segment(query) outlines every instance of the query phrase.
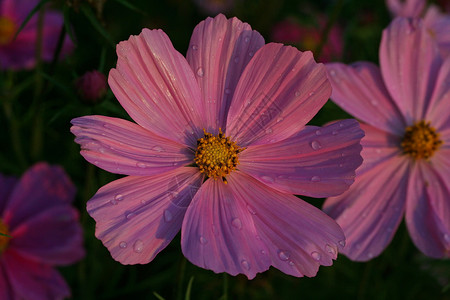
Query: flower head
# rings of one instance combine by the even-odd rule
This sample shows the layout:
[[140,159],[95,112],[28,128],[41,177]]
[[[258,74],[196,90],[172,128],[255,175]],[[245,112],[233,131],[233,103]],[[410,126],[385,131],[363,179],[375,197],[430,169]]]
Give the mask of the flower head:
[[383,34],[380,49],[380,68],[368,62],[361,62],[348,66],[338,63],[326,65],[333,88],[332,100],[365,123],[361,125],[366,134],[362,141],[364,162],[358,170],[355,183],[342,195],[327,199],[323,209],[342,226],[347,239],[347,245],[343,253],[353,260],[365,261],[380,254],[387,247],[404,215],[409,233],[416,246],[425,254],[432,257],[448,257],[450,252],[450,160],[449,83],[450,59],[441,57],[436,43],[429,34],[423,22],[418,19],[395,18]]
[[38,163],[29,169],[20,179],[0,175],[0,265],[1,299],[60,299],[70,296],[70,290],[63,278],[54,268],[54,266],[71,264],[83,257],[81,225],[77,222],[78,213],[71,205],[76,190],[70,180],[61,168],[43,163]]
[[[33,9],[39,2],[38,0],[0,0],[0,70],[5,69],[28,69],[33,68],[36,62],[36,47],[40,44],[37,43],[38,35],[38,15],[36,14],[31,18],[14,40],[14,38],[19,27]],[[41,58],[45,61],[51,61],[54,56],[61,30],[63,27],[63,17],[61,13],[49,10],[44,13],[43,21],[41,51]],[[64,40],[61,53],[64,55],[72,51],[73,45],[67,36]]]
[[108,171],[128,175],[101,188],[87,204],[88,213],[97,221],[96,235],[109,250],[114,258],[124,264],[148,263],[166,246],[180,230],[183,254],[196,265],[216,272],[241,273],[251,278],[273,266],[288,274],[296,276],[314,276],[320,265],[330,265],[344,243],[344,236],[335,222],[321,211],[292,195],[293,193],[316,197],[342,193],[353,181],[354,171],[361,163],[359,141],[363,134],[355,120],[346,120],[323,127],[305,126],[327,100],[331,93],[324,66],[315,62],[311,53],[278,44],[265,44],[262,36],[245,23],[219,15],[202,22],[194,29],[186,59],[175,50],[163,31],[144,29],[140,35],[131,37],[117,46],[117,68],[110,70],[109,83],[118,100],[136,123],[103,116],[87,116],[72,120],[72,131],[82,149],[81,154],[90,162]]
[[106,93],[107,89],[107,85],[106,76],[102,73],[96,70],[92,70],[94,71],[87,72],[80,77],[76,80],[75,85],[78,91],[78,92],[82,99],[88,102],[94,103],[100,100]]

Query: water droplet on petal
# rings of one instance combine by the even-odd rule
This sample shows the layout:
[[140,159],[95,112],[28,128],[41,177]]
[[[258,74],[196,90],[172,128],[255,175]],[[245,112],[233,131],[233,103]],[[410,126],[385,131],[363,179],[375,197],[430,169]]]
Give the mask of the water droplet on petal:
[[278,256],[280,260],[285,261],[287,261],[290,257],[290,253],[287,251],[279,250],[278,252]]
[[339,127],[342,127],[340,128],[344,127],[344,125],[341,121],[341,123],[339,123]]
[[151,148],[153,149],[152,150],[156,151],[157,152],[163,152],[164,150],[165,149],[160,146],[155,146]]
[[336,255],[336,251],[333,247],[328,244],[327,243],[325,248],[327,252],[333,255]]
[[142,240],[138,239],[139,240],[136,240],[133,246],[133,250],[137,253],[141,253],[143,250],[144,245]]
[[334,70],[330,70],[329,73],[330,75],[334,77],[335,75],[336,77],[336,72]]
[[291,266],[294,266],[295,265],[293,261],[289,261],[289,263],[287,263]]
[[250,41],[249,37],[245,37],[244,41],[247,43]]
[[245,270],[249,270],[250,269],[250,265],[248,261],[244,260],[242,260],[241,263],[242,266]]
[[334,130],[332,131],[332,135],[337,135],[338,133],[338,131]]
[[266,134],[270,134],[274,131],[270,128],[267,128],[265,131]]
[[311,146],[313,150],[318,150],[322,148],[321,144],[317,141],[315,140],[311,142]]
[[206,245],[208,241],[207,240],[207,239],[202,236],[200,236],[199,240],[201,244],[205,245],[205,243]]
[[264,255],[266,254],[265,250],[261,250],[260,252],[263,256]]
[[321,180],[319,176],[313,176],[311,179],[312,182],[320,182],[320,180]]
[[315,133],[316,135],[320,135],[323,133],[319,130],[316,130]]
[[310,96],[314,95],[315,92],[313,91],[308,94],[308,96]]
[[137,162],[136,165],[137,167],[142,168],[146,168],[147,165],[145,163],[141,162]]
[[127,243],[124,241],[123,241],[119,243],[119,247],[123,249],[127,247]]
[[254,52],[251,51],[247,54],[251,57],[253,57],[254,53]]
[[192,49],[194,50],[198,50],[198,46],[196,45],[192,45]]
[[168,210],[165,210],[164,213],[164,220],[167,222],[171,222],[173,218],[173,217],[172,213]]
[[311,256],[314,260],[319,261],[321,258],[321,254],[319,252],[313,251],[312,253],[311,251]]
[[197,72],[196,72],[199,77],[203,77],[204,73],[203,68],[199,67],[197,70]]
[[242,227],[242,223],[240,219],[238,218],[234,218],[232,221],[232,226],[238,229],[241,229]]
[[300,96],[300,92],[298,91],[296,91],[295,94],[296,97]]
[[278,123],[284,120],[284,118],[282,117],[278,117],[276,121]]
[[126,212],[126,219],[130,220],[131,219],[135,217],[137,215],[133,212]]
[[113,205],[117,205],[118,203],[118,201],[113,198],[113,199],[110,200],[110,203]]
[[124,198],[125,197],[121,194],[118,194],[114,196],[114,200],[118,201],[122,201]]
[[256,215],[256,211],[249,205],[247,205],[247,208],[250,213],[254,215]]
[[272,177],[268,176],[262,176],[261,179],[262,180],[267,183],[274,183],[274,179]]
[[344,247],[346,243],[345,244],[345,240],[342,240],[338,242],[340,246]]

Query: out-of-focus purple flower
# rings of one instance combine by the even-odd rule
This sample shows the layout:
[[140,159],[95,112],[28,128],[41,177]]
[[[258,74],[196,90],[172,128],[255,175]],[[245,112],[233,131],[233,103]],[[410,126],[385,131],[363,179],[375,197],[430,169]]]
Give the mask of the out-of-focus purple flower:
[[409,233],[416,246],[427,256],[438,258],[448,257],[450,253],[450,104],[450,57],[442,59],[437,46],[421,19],[396,18],[383,33],[380,49],[380,67],[368,62],[359,62],[349,66],[337,63],[327,65],[328,74],[333,87],[332,100],[365,123],[361,125],[366,134],[362,141],[364,162],[358,170],[355,183],[343,194],[326,200],[324,210],[340,224],[347,238],[347,244],[343,252],[352,260],[365,261],[379,255],[391,241],[404,215]]
[[70,290],[63,278],[53,266],[72,264],[84,256],[84,250],[82,246],[82,230],[78,220],[78,211],[71,206],[75,193],[75,187],[62,169],[56,166],[50,166],[44,163],[38,163],[32,167],[19,179],[0,175],[0,232],[8,236],[0,235],[0,299],[61,299],[70,296]]
[[355,169],[361,164],[359,139],[364,135],[355,120],[345,120],[323,127],[305,125],[327,101],[331,91],[324,66],[315,62],[311,52],[301,52],[292,47],[272,43],[265,45],[261,35],[236,18],[227,19],[222,15],[201,22],[194,30],[186,58],[176,51],[164,31],[144,29],[140,35],[131,37],[117,46],[118,63],[109,73],[109,85],[119,101],[135,122],[102,116],[89,116],[73,119],[71,130],[82,149],[81,154],[90,162],[110,172],[128,175],[101,188],[87,204],[88,213],[96,220],[96,235],[109,250],[114,258],[124,264],[149,263],[180,231],[183,254],[195,265],[218,272],[225,272],[235,275],[241,273],[251,278],[273,266],[292,276],[315,276],[320,265],[330,265],[344,243],[344,236],[336,223],[323,212],[291,194],[299,194],[316,197],[341,194],[353,182]]
[[235,0],[194,0],[194,1],[200,9],[202,11],[207,14],[211,15],[215,15],[219,13],[223,13],[227,12],[232,9],[235,4]]
[[[271,40],[277,42],[292,44],[303,50],[307,50],[316,51],[321,42],[323,31],[326,25],[326,19],[323,17],[318,18],[319,25],[315,26],[310,24],[306,25],[301,24],[293,19],[287,19],[280,22],[273,27],[271,34]],[[319,61],[326,62],[336,60],[341,58],[343,50],[343,36],[341,28],[337,25],[334,25],[330,31],[326,42],[323,46],[322,51],[318,59]]]
[[96,70],[87,72],[77,79],[75,83],[76,88],[79,94],[83,100],[87,100],[87,102],[94,103],[100,99],[106,94],[107,88],[107,83],[106,76],[102,73]]
[[398,16],[401,17],[419,17],[422,13],[424,9],[426,4],[426,0],[386,0],[386,4],[389,10],[394,17]]
[[[37,29],[38,23],[38,17],[37,13],[31,18],[19,34],[16,39],[13,39],[21,24],[32,10],[39,2],[38,0],[0,0],[0,70],[9,69],[17,70],[20,69],[28,69],[33,68],[36,62],[36,52],[38,33]],[[53,59],[63,24],[63,17],[61,13],[47,9],[44,15],[42,34],[41,57],[43,61],[50,61]],[[61,56],[67,55],[73,48],[73,44],[67,36],[65,37],[61,51]]]

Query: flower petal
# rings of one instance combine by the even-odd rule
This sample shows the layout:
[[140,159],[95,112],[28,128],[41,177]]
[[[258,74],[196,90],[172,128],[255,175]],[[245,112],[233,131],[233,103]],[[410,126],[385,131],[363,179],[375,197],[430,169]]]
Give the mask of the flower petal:
[[324,65],[315,63],[311,52],[301,52],[293,47],[270,43],[264,46],[257,52],[244,71],[236,88],[228,115],[226,134],[236,140],[238,145],[244,146],[272,143],[284,139],[298,132],[317,112],[326,102],[331,92],[331,87],[327,79]]
[[8,275],[7,273],[5,264],[1,261],[0,262],[0,299],[11,300],[9,299],[14,299],[14,293],[13,293],[11,284],[9,281]]
[[385,249],[392,239],[396,230],[402,219],[404,210],[408,178],[408,160],[395,157],[374,166],[363,174],[356,177],[355,183],[349,189],[340,196],[329,198],[324,203],[323,210],[334,219],[342,228],[346,237],[346,246],[342,252],[352,260],[359,261],[367,261],[377,256]]
[[117,46],[118,61],[116,68],[110,71],[108,81],[115,95],[128,114],[140,125],[156,134],[186,145],[195,146],[197,137],[203,134],[204,122],[201,113],[204,111],[199,88],[192,71],[185,58],[175,50],[166,34],[160,30],[152,30],[144,29],[139,36],[131,36],[129,40],[120,42]]
[[404,116],[407,125],[411,125],[415,121],[424,119],[425,113],[428,107],[435,84],[439,68],[442,63],[436,43],[426,29],[421,20],[417,19],[395,18],[383,33],[380,48],[380,66],[383,78],[388,91]]
[[11,233],[16,227],[25,222],[44,210],[57,207],[68,207],[73,200],[75,195],[75,187],[66,174],[63,169],[57,166],[50,166],[45,163],[37,163],[26,172],[15,186],[10,195],[9,200],[4,209],[3,216],[3,220],[9,227]]
[[450,15],[447,13],[442,13],[437,6],[432,4],[428,8],[424,17],[424,23],[427,28],[431,34],[436,40],[438,44],[442,57],[446,57],[450,55]]
[[388,8],[392,15],[396,16],[409,17],[419,17],[425,7],[427,1],[423,0],[406,0],[408,1],[400,0],[386,0],[386,4]]
[[100,116],[88,116],[74,119],[73,118],[71,131],[76,137],[75,141],[81,145],[81,153],[86,160],[110,172],[129,175],[150,175],[163,173],[180,167],[188,164],[193,161],[193,152],[189,151],[186,146],[175,142],[166,138],[160,137],[136,124],[122,119]]
[[415,164],[411,172],[406,209],[406,223],[411,237],[414,243],[425,255],[436,258],[441,258],[450,257],[450,204],[448,200],[448,195],[450,194],[449,181],[449,170],[447,169],[439,174],[433,168],[429,166],[427,162]]
[[250,279],[255,277],[256,273],[267,270],[271,265],[290,275],[299,276],[314,276],[320,265],[331,265],[337,254],[339,242],[343,243],[344,235],[337,224],[318,209],[295,197],[269,188],[245,173],[235,171],[227,177],[227,186],[218,180],[207,180],[189,207],[183,223],[181,240],[184,255],[196,265],[218,272],[225,272],[235,275],[242,272]]
[[49,208],[35,214],[35,215],[15,228],[10,234],[13,238],[11,239],[9,247],[11,247],[23,256],[33,260],[52,265],[64,265],[76,262],[84,256],[84,250],[82,246],[83,240],[82,228],[78,222],[78,213],[74,208],[67,206],[60,206]]
[[15,185],[20,181],[16,178],[11,176],[5,176],[1,174],[0,175],[0,220],[2,217],[2,215],[4,208],[7,204],[11,193],[14,189]]
[[44,300],[49,299],[64,299],[70,297],[70,291],[69,287],[62,276],[52,266],[31,260],[21,256],[14,252],[6,250],[2,258],[6,270],[7,276],[10,281],[14,295],[14,299]]
[[87,204],[88,213],[96,220],[96,237],[101,240],[108,249],[114,259],[124,264],[144,264],[149,262],[163,249],[168,245],[175,235],[179,232],[186,209],[202,182],[203,177],[196,168],[184,167],[161,174],[135,177],[130,176],[114,181],[99,189],[95,195]]
[[345,191],[354,180],[356,168],[362,163],[360,141],[364,134],[356,120],[343,120],[323,127],[307,126],[297,134],[280,142],[267,145],[250,146],[239,155],[239,170],[251,175],[265,184],[282,192],[313,197],[325,197],[338,195]]
[[264,45],[264,38],[257,32],[252,30],[249,24],[241,22],[238,18],[227,19],[224,15],[220,14],[214,18],[208,18],[197,25],[193,32],[187,54],[187,60],[196,75],[197,80],[203,95],[203,100],[206,104],[205,114],[207,121],[207,126],[208,130],[217,131],[220,126],[225,131],[225,123],[228,112],[229,106],[239,79],[244,69],[256,51]]
[[405,126],[405,122],[399,110],[387,91],[379,69],[376,65],[366,62],[358,62],[348,66],[341,63],[331,63],[326,65],[328,76],[332,86],[332,100],[349,113],[361,120],[378,128],[394,133],[403,133]]

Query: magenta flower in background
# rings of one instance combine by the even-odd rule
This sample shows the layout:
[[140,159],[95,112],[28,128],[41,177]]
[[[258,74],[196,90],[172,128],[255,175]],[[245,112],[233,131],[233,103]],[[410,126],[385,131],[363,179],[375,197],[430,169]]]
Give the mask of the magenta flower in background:
[[82,246],[82,230],[78,220],[78,212],[71,204],[75,194],[75,187],[62,169],[56,166],[50,166],[45,163],[38,163],[32,167],[19,179],[0,175],[0,232],[9,236],[0,235],[0,299],[62,299],[70,296],[70,290],[63,278],[54,267],[71,264],[81,259],[84,255],[84,250]]
[[[39,2],[38,0],[0,0],[0,70],[11,69],[15,70],[33,68],[36,62],[36,50],[38,34],[37,28],[38,24],[38,14],[36,13],[29,21],[19,34],[15,40],[13,39],[21,24],[32,10]],[[43,24],[41,58],[45,61],[51,61],[54,56],[61,30],[63,26],[63,17],[61,13],[51,10],[47,8],[44,17]],[[62,56],[67,55],[73,48],[73,44],[66,35],[61,52]]]
[[448,257],[450,249],[450,109],[450,57],[441,58],[436,44],[420,19],[395,18],[383,33],[380,49],[380,68],[369,62],[359,62],[349,66],[340,63],[328,64],[327,69],[333,89],[331,99],[365,123],[361,125],[366,134],[362,141],[364,162],[358,170],[355,183],[343,194],[326,200],[324,210],[337,221],[344,231],[347,243],[343,253],[353,260],[366,261],[378,255],[388,246],[404,215],[409,233],[414,243],[425,255],[437,258]]
[[93,70],[85,73],[75,81],[75,86],[81,98],[87,102],[94,103],[101,99],[105,95],[107,91],[107,80],[105,75],[97,70]]
[[395,17],[399,16],[400,17],[413,17],[411,18],[419,17],[423,11],[426,5],[426,0],[386,0],[386,4],[391,14]]
[[109,83],[118,100],[136,123],[104,116],[89,116],[73,119],[71,129],[82,149],[81,154],[90,162],[110,172],[128,175],[101,188],[87,204],[87,210],[96,221],[96,235],[110,251],[113,258],[124,264],[142,264],[150,262],[181,231],[182,252],[191,262],[203,268],[235,275],[241,273],[251,278],[273,266],[292,276],[315,276],[320,265],[330,265],[344,243],[344,236],[338,225],[323,212],[291,194],[319,197],[341,194],[353,182],[355,170],[361,163],[359,142],[363,134],[355,120],[344,120],[321,128],[305,125],[327,101],[331,91],[324,66],[315,62],[311,52],[299,52],[296,48],[275,44],[265,44],[261,35],[236,18],[227,19],[222,15],[202,21],[194,30],[186,58],[174,49],[168,37],[160,30],[144,29],[140,35],[131,37],[117,46],[117,68],[110,70]]

